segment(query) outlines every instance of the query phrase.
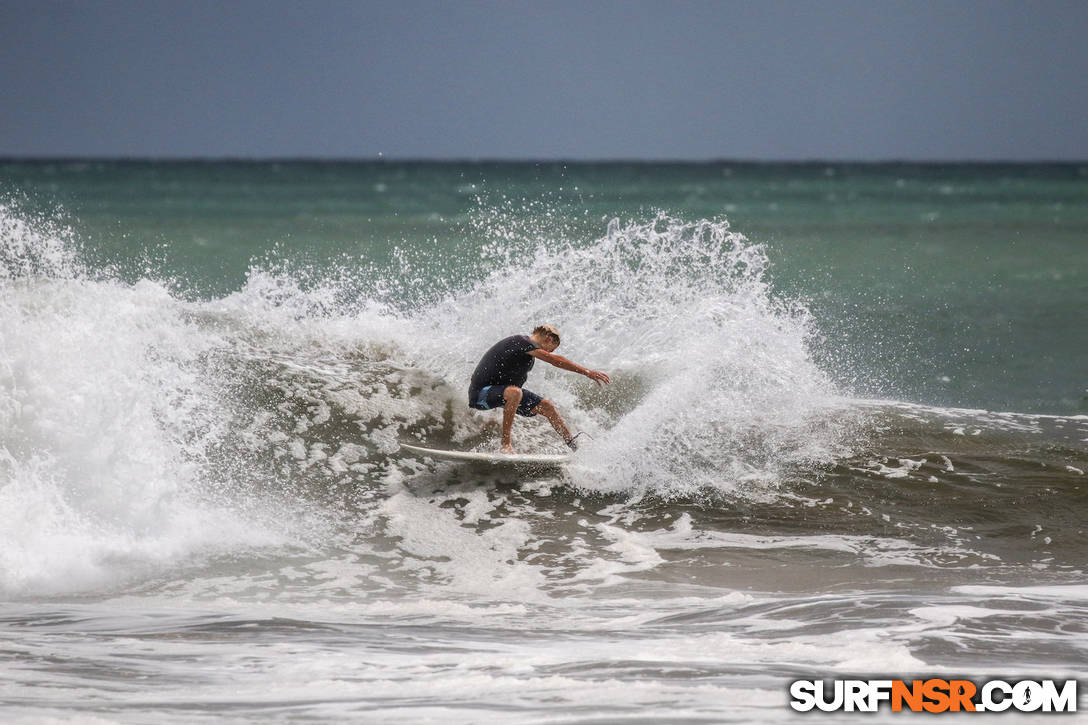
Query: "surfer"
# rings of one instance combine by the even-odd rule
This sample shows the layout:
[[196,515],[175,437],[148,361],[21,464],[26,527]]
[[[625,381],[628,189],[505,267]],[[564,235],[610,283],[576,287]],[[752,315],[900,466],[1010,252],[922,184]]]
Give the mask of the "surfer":
[[515,413],[525,417],[544,416],[571,449],[576,450],[577,444],[552,401],[523,388],[529,372],[537,358],[562,369],[585,375],[600,385],[611,381],[607,374],[586,368],[553,353],[560,343],[560,334],[553,325],[539,325],[528,335],[515,335],[502,339],[486,352],[473,373],[469,389],[469,407],[484,410],[502,407],[504,412],[500,452],[514,454],[511,433]]

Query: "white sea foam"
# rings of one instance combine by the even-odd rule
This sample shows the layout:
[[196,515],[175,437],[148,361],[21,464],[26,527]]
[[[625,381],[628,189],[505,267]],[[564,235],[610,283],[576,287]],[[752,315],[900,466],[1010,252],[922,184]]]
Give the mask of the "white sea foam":
[[[753,496],[769,490],[793,467],[824,464],[845,450],[853,416],[828,379],[813,362],[809,347],[816,332],[805,307],[772,295],[764,249],[730,230],[726,221],[685,223],[662,216],[648,222],[623,224],[614,220],[603,236],[589,243],[548,238],[489,219],[479,227],[486,236],[474,281],[459,283],[426,278],[410,253],[400,255],[404,266],[393,275],[376,272],[363,283],[334,271],[316,280],[296,271],[254,268],[242,290],[201,308],[224,317],[263,347],[254,354],[290,358],[283,364],[322,379],[319,389],[302,390],[293,382],[293,395],[312,396],[314,404],[333,404],[355,418],[377,450],[393,453],[401,427],[429,425],[445,414],[452,442],[457,443],[495,426],[497,413],[472,412],[464,403],[465,387],[477,359],[496,340],[546,321],[560,325],[565,340],[559,353],[612,375],[615,384],[599,389],[583,378],[538,364],[527,386],[555,400],[570,424],[595,438],[570,467],[571,482],[590,491],[630,493],[649,491],[666,498],[741,491]],[[559,443],[545,422],[518,420],[514,437],[521,449],[546,449]],[[351,367],[330,369],[328,360],[361,353],[387,367],[383,378],[365,386]],[[290,456],[313,462],[312,445],[286,431]],[[429,275],[442,263],[428,257]],[[414,390],[410,396],[397,393],[403,384]]]
[[[829,463],[848,449],[856,415],[811,357],[816,331],[805,307],[772,294],[765,251],[719,221],[681,222],[662,215],[648,222],[611,223],[599,239],[576,242],[486,224],[477,278],[467,283],[430,282],[412,305],[398,304],[395,290],[419,276],[412,268],[355,280],[344,271],[312,273],[254,266],[242,289],[218,299],[189,301],[152,279],[131,283],[81,270],[68,238],[11,219],[4,230],[8,284],[1,289],[0,418],[5,424],[0,449],[1,496],[20,523],[2,532],[3,587],[17,592],[92,588],[208,554],[291,542],[307,498],[336,484],[364,484],[361,496],[385,495],[359,515],[401,543],[406,565],[425,569],[463,589],[540,588],[543,574],[517,557],[534,544],[523,523],[491,517],[489,503],[477,495],[454,521],[399,492],[428,468],[410,459],[390,460],[406,433],[446,435],[453,444],[494,435],[496,415],[470,411],[463,400],[468,378],[481,353],[497,339],[547,321],[561,326],[562,355],[611,374],[615,385],[599,389],[583,378],[539,364],[528,385],[556,401],[574,428],[588,431],[595,439],[575,456],[563,482],[591,492],[688,498],[720,493],[767,501],[790,472]],[[584,554],[569,581],[611,581],[660,564],[657,545],[619,527],[601,527],[605,550]],[[846,538],[737,537],[716,546],[858,548]],[[523,449],[553,447],[558,441],[544,420],[518,420],[515,438]],[[260,501],[278,496],[291,500],[266,517]],[[902,552],[894,542],[874,547],[873,561]],[[492,526],[483,536],[464,527],[481,522]],[[454,563],[438,561],[450,548],[460,552]],[[541,482],[537,496],[556,483]]]
[[[1074,447],[1039,457],[1054,487],[977,507],[971,479],[1010,481],[963,453],[1063,427],[1080,442],[1087,420],[843,400],[810,355],[819,336],[804,306],[772,293],[766,253],[718,221],[620,221],[578,240],[483,215],[471,240],[473,279],[459,282],[441,260],[387,271],[254,265],[240,290],[206,301],[174,293],[176,285],[85,269],[70,231],[0,213],[0,594],[9,599],[0,641],[7,653],[0,690],[6,716],[27,721],[142,717],[168,723],[226,714],[239,722],[275,719],[477,722],[491,719],[789,721],[785,682],[809,674],[1059,674],[1084,662],[1084,587],[1075,583],[1080,559],[1029,528],[1076,532],[1075,507],[1053,506],[1086,466]],[[528,386],[555,399],[571,423],[595,436],[564,474],[508,475],[398,457],[397,441],[411,436],[451,446],[494,447],[496,415],[470,411],[463,401],[468,374],[487,345],[542,321],[557,323],[565,335],[560,353],[614,375],[614,386],[598,389],[582,378],[538,364]],[[907,445],[893,432],[873,449],[853,436],[860,415],[863,440],[872,419],[922,432]],[[545,421],[518,419],[515,440],[525,449],[558,445]]]
[[63,241],[8,220],[0,228],[7,253],[4,272],[16,278],[0,286],[0,475],[0,505],[6,516],[0,531],[0,590],[12,593],[50,593],[102,587],[204,554],[270,543],[276,536],[242,521],[221,506],[210,505],[200,478],[201,465],[223,422],[217,388],[201,378],[196,361],[217,343],[215,337],[201,334],[184,321],[184,311],[163,286],[146,280],[134,285],[87,278],[64,250]]
[[1061,599],[1073,601],[1079,601],[1088,600],[1088,585],[1055,585],[1021,586],[971,585],[953,586],[953,591],[970,595],[1003,597],[1017,597],[1033,599]]
[[651,222],[623,224],[614,219],[604,236],[589,245],[539,241],[516,247],[508,239],[489,251],[483,280],[411,315],[404,324],[413,334],[399,340],[416,364],[440,375],[453,387],[462,386],[480,353],[494,340],[547,320],[560,325],[565,340],[559,352],[587,366],[610,372],[616,383],[600,390],[581,378],[549,369],[535,371],[528,385],[555,399],[572,423],[598,439],[571,471],[576,484],[599,491],[650,490],[665,497],[692,495],[702,490],[731,491],[773,484],[790,465],[826,462],[841,448],[849,418],[831,383],[812,361],[809,347],[814,331],[807,309],[771,294],[765,250],[729,229],[725,221],[686,223],[661,216]]

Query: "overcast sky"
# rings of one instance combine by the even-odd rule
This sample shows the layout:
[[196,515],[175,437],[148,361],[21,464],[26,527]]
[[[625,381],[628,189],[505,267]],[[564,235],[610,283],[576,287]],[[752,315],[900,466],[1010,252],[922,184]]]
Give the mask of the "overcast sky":
[[1078,0],[895,2],[876,0],[805,2],[435,1],[170,0],[102,1],[0,0],[0,156],[249,157],[671,159],[921,159],[1024,160],[1088,158],[1088,3]]

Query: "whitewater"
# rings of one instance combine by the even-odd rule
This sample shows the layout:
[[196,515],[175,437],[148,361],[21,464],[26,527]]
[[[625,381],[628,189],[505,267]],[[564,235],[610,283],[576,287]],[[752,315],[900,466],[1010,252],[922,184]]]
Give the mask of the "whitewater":
[[[1082,511],[1088,462],[1088,415],[943,406],[869,395],[869,380],[827,336],[808,301],[774,284],[772,252],[719,217],[688,218],[661,212],[604,218],[587,237],[517,215],[515,205],[478,206],[458,244],[392,244],[391,264],[342,257],[319,265],[280,254],[253,256],[240,286],[220,294],[201,294],[142,259],[127,267],[95,262],[96,238],[12,201],[0,207],[0,539],[0,707],[7,722],[269,721],[768,722],[791,719],[786,686],[793,679],[856,676],[1078,677],[1088,654]],[[572,427],[593,437],[562,471],[526,472],[403,457],[397,442],[478,450],[497,448],[499,415],[465,407],[466,382],[481,353],[496,340],[544,322],[561,327],[564,354],[610,374],[610,387],[537,365],[529,384],[556,402]],[[562,445],[545,421],[517,421],[519,449],[556,453]]]

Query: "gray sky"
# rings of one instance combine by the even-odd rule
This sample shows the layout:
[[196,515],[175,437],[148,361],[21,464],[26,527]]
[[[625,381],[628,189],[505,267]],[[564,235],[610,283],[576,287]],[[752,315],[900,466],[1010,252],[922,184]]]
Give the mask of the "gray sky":
[[260,0],[103,1],[0,0],[0,156],[307,157],[650,159],[925,159],[1024,160],[1088,158],[1088,1],[1023,1],[624,2],[574,1],[355,2]]

